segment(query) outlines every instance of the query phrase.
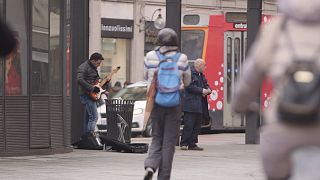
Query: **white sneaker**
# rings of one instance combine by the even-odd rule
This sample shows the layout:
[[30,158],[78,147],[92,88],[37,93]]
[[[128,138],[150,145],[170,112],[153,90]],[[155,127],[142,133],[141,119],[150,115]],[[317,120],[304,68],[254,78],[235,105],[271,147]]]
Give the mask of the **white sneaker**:
[[153,174],[154,174],[154,170],[152,168],[148,167],[147,169],[146,167],[146,173],[144,177],[144,180],[152,180]]
[[188,150],[188,146],[181,146],[180,149],[183,150]]

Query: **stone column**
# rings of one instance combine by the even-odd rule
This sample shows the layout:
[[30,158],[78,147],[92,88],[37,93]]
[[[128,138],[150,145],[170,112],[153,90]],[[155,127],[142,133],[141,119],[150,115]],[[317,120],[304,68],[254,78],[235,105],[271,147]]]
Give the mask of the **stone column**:
[[100,52],[101,50],[101,0],[90,0],[89,7],[89,55],[90,55],[94,52]]

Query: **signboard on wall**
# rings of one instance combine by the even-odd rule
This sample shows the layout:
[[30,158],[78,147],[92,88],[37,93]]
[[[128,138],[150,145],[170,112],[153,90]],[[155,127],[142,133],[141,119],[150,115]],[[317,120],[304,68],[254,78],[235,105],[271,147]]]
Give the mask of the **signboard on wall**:
[[133,23],[134,25],[133,20],[118,19],[102,18],[101,21],[101,37],[106,38],[117,38],[132,39],[133,37],[133,28],[134,30]]

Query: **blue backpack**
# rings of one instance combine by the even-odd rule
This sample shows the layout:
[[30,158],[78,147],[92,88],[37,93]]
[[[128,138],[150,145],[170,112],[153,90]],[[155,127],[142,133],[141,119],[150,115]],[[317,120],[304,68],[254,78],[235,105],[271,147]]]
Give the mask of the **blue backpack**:
[[158,57],[160,61],[159,64],[157,82],[157,90],[155,99],[155,103],[161,106],[166,107],[172,107],[176,106],[180,104],[180,90],[179,92],[181,82],[179,69],[177,63],[181,55],[181,53],[176,53],[175,55],[171,56],[166,56],[162,54],[158,51],[156,51]]

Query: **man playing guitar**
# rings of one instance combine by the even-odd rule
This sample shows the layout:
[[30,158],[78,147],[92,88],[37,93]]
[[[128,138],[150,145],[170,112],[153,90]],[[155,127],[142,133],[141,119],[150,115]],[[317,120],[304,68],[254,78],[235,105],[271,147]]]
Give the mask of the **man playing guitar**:
[[[89,60],[88,60],[84,62],[78,67],[77,74],[77,81],[79,85],[79,91],[80,99],[81,103],[85,105],[86,111],[85,124],[83,136],[85,138],[95,138],[95,134],[94,133],[96,125],[98,118],[97,105],[96,100],[99,100],[97,99],[95,100],[89,95],[93,93],[98,94],[99,94],[101,90],[100,89],[96,84],[100,79],[97,69],[100,65],[102,61],[103,60],[104,60],[103,56],[99,53],[96,52],[91,55]],[[96,149],[100,149],[102,148],[101,146],[100,148],[98,144],[95,147],[93,144],[92,148]],[[112,79],[110,78],[106,80],[104,82],[108,82]]]

